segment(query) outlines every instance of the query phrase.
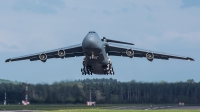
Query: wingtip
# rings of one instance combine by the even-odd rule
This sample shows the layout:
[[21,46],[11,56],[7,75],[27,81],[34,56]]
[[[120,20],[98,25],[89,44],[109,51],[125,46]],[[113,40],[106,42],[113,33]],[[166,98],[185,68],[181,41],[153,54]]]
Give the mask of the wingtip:
[[190,61],[196,61],[192,58],[188,57],[187,60]]
[[11,62],[11,59],[8,59],[4,62]]

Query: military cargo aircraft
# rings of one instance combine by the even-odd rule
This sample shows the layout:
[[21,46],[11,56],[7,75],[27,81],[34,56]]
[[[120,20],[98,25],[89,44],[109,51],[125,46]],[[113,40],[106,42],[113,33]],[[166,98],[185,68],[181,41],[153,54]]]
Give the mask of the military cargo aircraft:
[[[187,57],[178,56],[165,54],[163,53],[159,53],[146,50],[142,50],[131,47],[134,44],[126,42],[119,41],[108,39],[104,37],[101,39],[95,31],[90,31],[85,37],[82,42],[82,44],[75,45],[71,46],[43,52],[38,53],[19,57],[7,59],[5,62],[9,62],[16,61],[25,60],[29,59],[31,61],[41,60],[41,61],[46,63],[47,59],[56,58],[62,58],[60,59],[72,57],[85,56],[82,63],[83,64],[83,68],[81,68],[82,75],[84,75],[88,74],[89,75],[96,74],[109,75],[107,74],[114,75],[114,71],[110,58],[107,56],[116,56],[133,58],[134,57],[146,57],[148,61],[153,61],[153,59],[159,59],[168,60],[169,58],[186,60],[193,61],[195,60],[193,58]],[[122,44],[126,44],[128,46],[122,46]]]

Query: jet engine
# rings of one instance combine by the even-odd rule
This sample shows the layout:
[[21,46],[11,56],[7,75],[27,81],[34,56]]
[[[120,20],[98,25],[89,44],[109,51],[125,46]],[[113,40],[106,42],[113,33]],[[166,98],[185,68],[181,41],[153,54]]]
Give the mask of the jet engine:
[[131,59],[134,55],[134,51],[130,49],[129,48],[126,52],[127,56],[129,56]]
[[64,58],[65,54],[65,51],[63,50],[59,50],[58,52],[58,56],[62,58]]
[[150,52],[146,54],[146,56],[147,60],[152,61],[153,61],[154,57],[154,54]]
[[46,62],[47,58],[47,55],[44,53],[39,55],[39,59],[44,62]]

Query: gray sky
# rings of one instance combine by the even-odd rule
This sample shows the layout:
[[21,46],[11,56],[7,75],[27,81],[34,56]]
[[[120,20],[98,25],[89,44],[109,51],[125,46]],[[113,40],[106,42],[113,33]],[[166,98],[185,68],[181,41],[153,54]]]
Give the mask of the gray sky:
[[[200,81],[200,28],[200,0],[194,0],[130,0],[78,0],[0,0],[0,51],[1,55],[0,60],[1,63],[0,78],[5,79],[21,81],[27,81],[31,83],[51,83],[55,81],[80,79],[89,78],[113,78],[122,81],[129,81],[133,79],[137,81],[146,81],[150,82],[155,81],[162,81],[162,80],[170,82],[179,81],[185,81],[188,79],[193,79],[196,81]],[[29,60],[10,63],[5,63],[5,59],[58,48],[81,43],[85,35],[92,30],[96,31],[101,38],[104,36],[110,39],[119,40],[134,43],[134,47],[144,49],[178,55],[191,57],[196,60],[193,62],[172,59],[167,61],[163,60],[154,60],[152,63],[143,58],[110,57],[114,67],[115,72],[115,76],[100,76],[96,75],[88,76],[82,76],[81,71],[83,57],[60,59],[50,59],[45,63],[40,61],[30,62]]]

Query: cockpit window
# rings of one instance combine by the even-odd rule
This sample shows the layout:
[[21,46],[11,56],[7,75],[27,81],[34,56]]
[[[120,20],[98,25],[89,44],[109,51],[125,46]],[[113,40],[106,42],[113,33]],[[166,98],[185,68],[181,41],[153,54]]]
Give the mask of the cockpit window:
[[88,32],[91,33],[97,33],[95,32]]

